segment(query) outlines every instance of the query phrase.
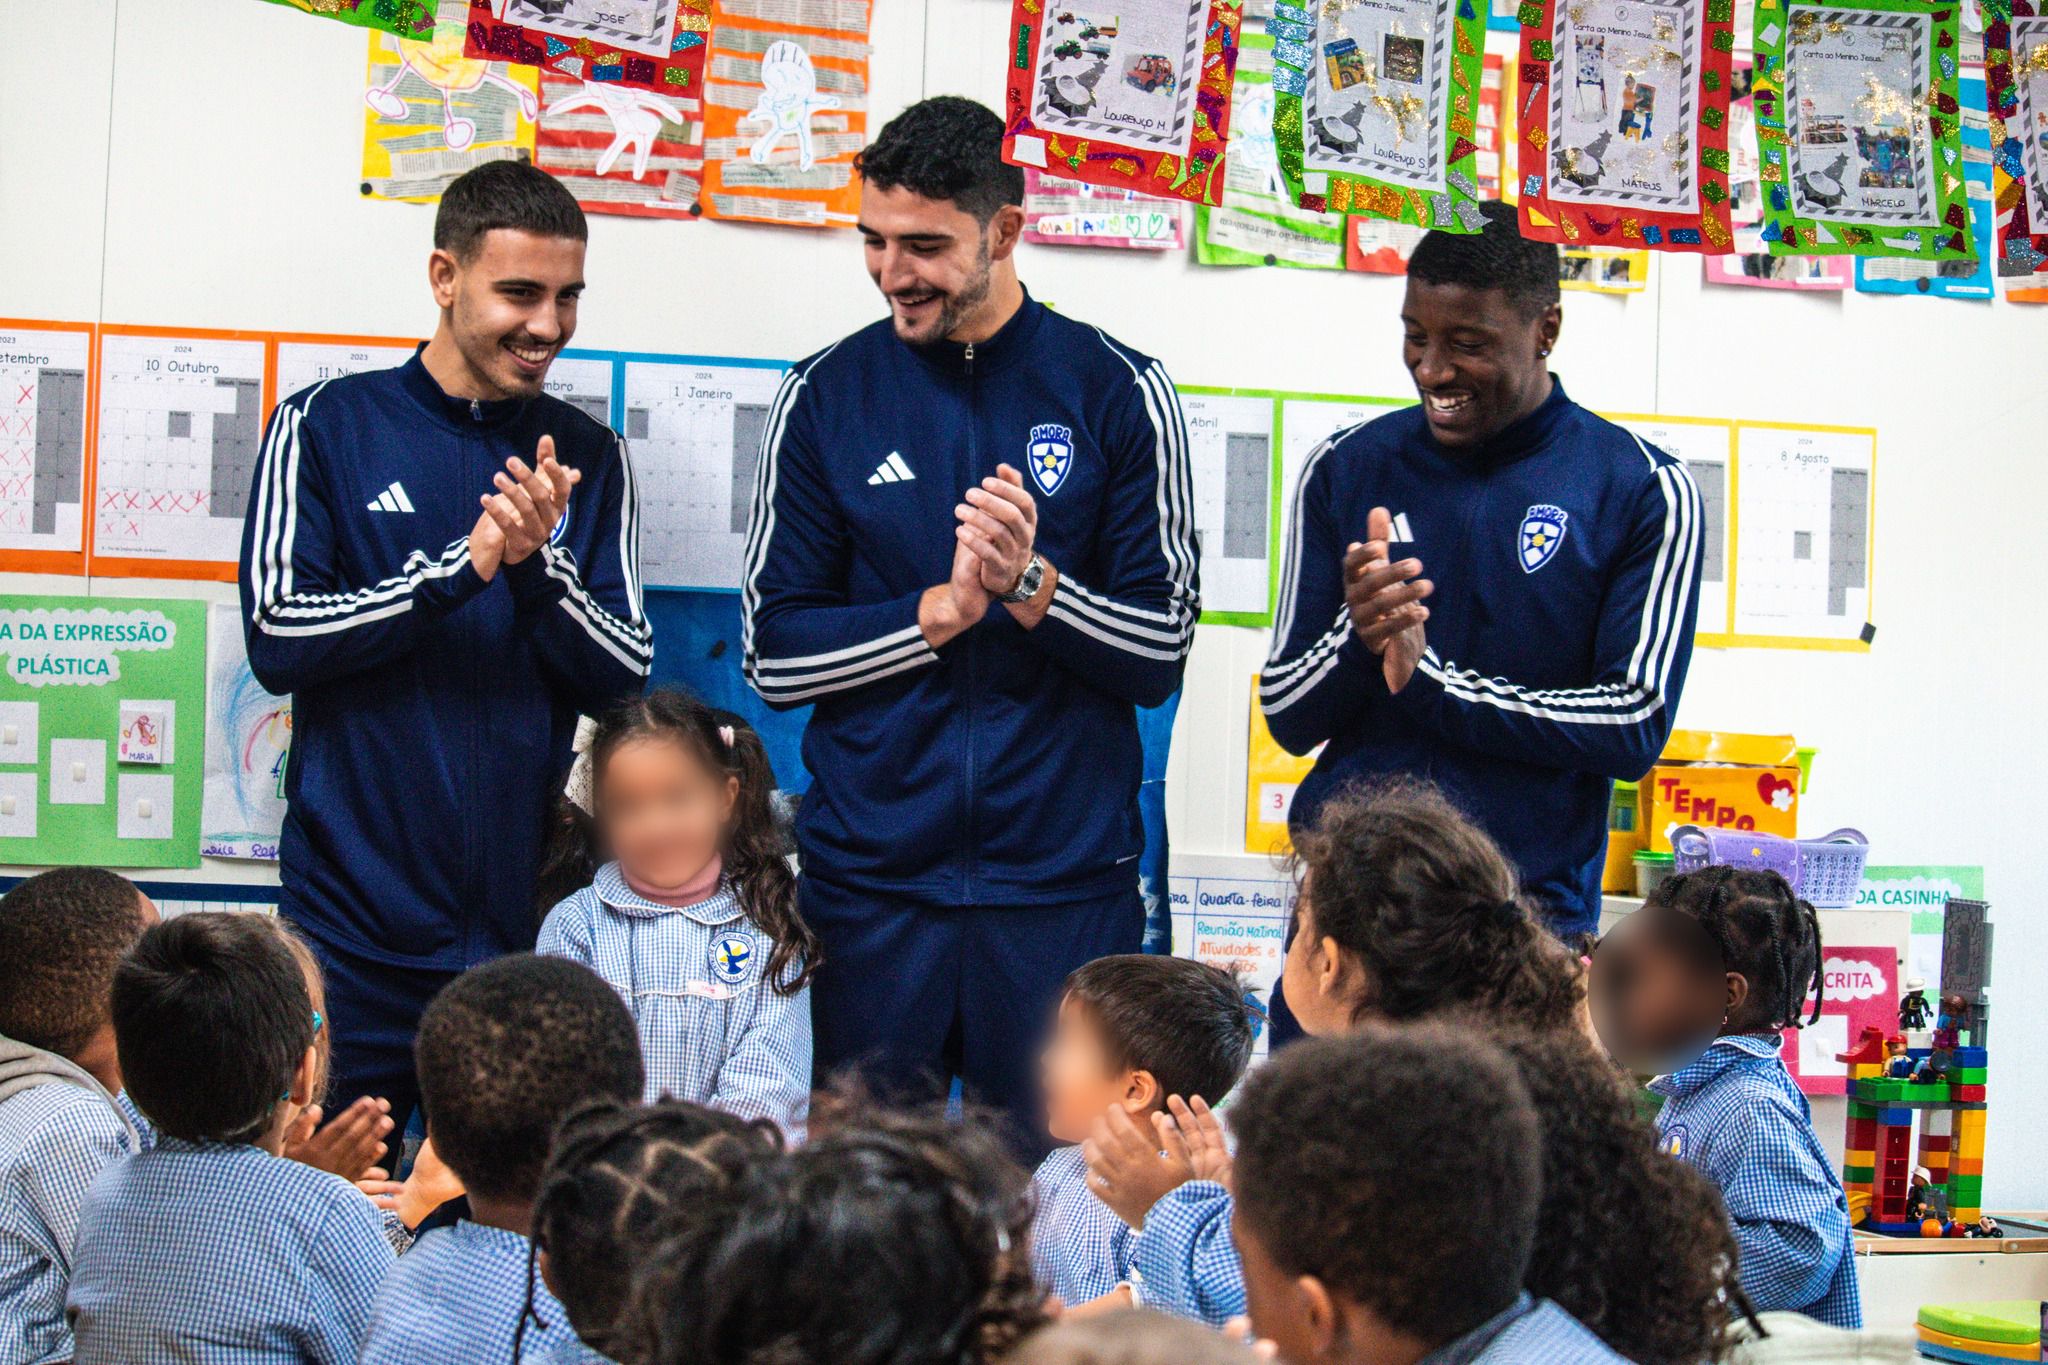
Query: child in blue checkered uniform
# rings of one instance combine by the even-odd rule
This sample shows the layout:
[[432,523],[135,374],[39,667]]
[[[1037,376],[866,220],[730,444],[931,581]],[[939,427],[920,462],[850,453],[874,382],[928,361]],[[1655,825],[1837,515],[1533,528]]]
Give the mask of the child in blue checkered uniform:
[[[1283,974],[1286,997],[1306,1032],[1317,1037],[1347,1033],[1371,1020],[1409,1020],[1455,1008],[1540,1030],[1577,1029],[1583,1000],[1580,965],[1517,899],[1517,875],[1491,840],[1434,788],[1420,783],[1392,783],[1332,799],[1295,841],[1301,884]],[[1230,1235],[1228,1163],[1213,1116],[1176,1112],[1194,1161],[1112,1110],[1088,1147],[1091,1187],[1132,1226],[1143,1229],[1132,1251],[1134,1282],[1147,1305],[1218,1325],[1245,1310],[1245,1274]]]
[[468,1192],[469,1217],[426,1234],[403,1256],[381,1288],[361,1348],[361,1365],[397,1365],[426,1360],[540,1362],[602,1360],[579,1341],[560,1305],[538,1284],[529,1232],[553,1132],[565,1117],[589,1102],[631,1103],[641,1094],[643,1075],[633,1021],[611,988],[589,969],[565,960],[523,954],[494,959],[459,976],[436,996],[422,1017],[414,1053],[431,1143]]
[[1199,1106],[1221,1102],[1243,1073],[1252,1052],[1258,1011],[1235,976],[1212,966],[1181,958],[1133,954],[1101,958],[1078,969],[1067,978],[1050,1040],[1040,1061],[1049,1135],[1067,1144],[1049,1154],[1034,1176],[1033,1266],[1045,1288],[1073,1308],[1108,1298],[1104,1306],[1141,1300],[1132,1283],[1131,1252],[1136,1233],[1089,1189],[1082,1142],[1112,1107],[1146,1126],[1168,1114],[1169,1099]]
[[376,1208],[347,1180],[280,1155],[288,1131],[316,1095],[323,1062],[317,1040],[322,1028],[304,970],[284,935],[264,918],[240,912],[184,915],[147,929],[115,971],[111,1007],[122,1080],[159,1135],[152,1149],[119,1160],[100,1173],[86,1197],[75,1240],[67,1308],[78,1365],[166,1365],[194,1361],[352,1363],[375,1293],[395,1258]]
[[121,956],[158,917],[153,904],[125,879],[102,869],[64,867],[26,880],[0,899],[0,1361],[29,1364],[70,1359],[72,1346],[63,1311],[74,1239],[84,1195],[101,1169],[149,1144],[154,1134],[125,1099],[109,1009],[112,979]]
[[[1740,1249],[1740,1284],[1759,1311],[1794,1310],[1836,1327],[1860,1328],[1862,1317],[1845,1190],[1812,1126],[1809,1105],[1780,1059],[1781,1031],[1818,1018],[1822,946],[1817,915],[1777,873],[1717,866],[1665,882],[1646,910],[1675,911],[1698,922],[1725,966],[1725,1011],[1718,1035],[1699,1057],[1650,1083],[1665,1101],[1656,1121],[1665,1150],[1695,1165],[1720,1188]],[[1682,976],[1648,960],[1629,976],[1644,985],[1621,1002],[1631,1035],[1648,1041],[1680,1034],[1675,992],[1658,988]],[[1644,935],[1642,952],[1677,951]],[[1813,1013],[1802,1022],[1810,992]]]
[[591,1348],[626,1359],[637,1328],[629,1313],[636,1276],[670,1239],[689,1233],[697,1218],[755,1163],[770,1160],[783,1149],[779,1130],[768,1119],[746,1119],[688,1101],[662,1100],[642,1105],[595,1101],[568,1115],[557,1130],[532,1215],[539,1272],[580,1340]]
[[[1543,1170],[1541,1129],[1532,1099],[1509,1061],[1465,1021],[1367,1025],[1347,1036],[1313,1038],[1289,1047],[1251,1077],[1233,1113],[1236,1133],[1234,1237],[1243,1255],[1251,1331],[1288,1361],[1343,1365],[1401,1361],[1424,1365],[1624,1365],[1625,1359],[1555,1303],[1525,1289],[1541,1201]],[[1393,1247],[1388,1233],[1419,1217],[1427,1230]]]
[[634,1014],[645,1058],[647,1098],[667,1095],[774,1122],[800,1137],[808,1111],[812,1064],[809,977],[818,955],[815,939],[798,914],[785,834],[775,815],[773,774],[758,735],[681,692],[659,690],[624,703],[579,733],[580,754],[542,888],[565,896],[547,914],[535,950],[590,965],[618,991]]

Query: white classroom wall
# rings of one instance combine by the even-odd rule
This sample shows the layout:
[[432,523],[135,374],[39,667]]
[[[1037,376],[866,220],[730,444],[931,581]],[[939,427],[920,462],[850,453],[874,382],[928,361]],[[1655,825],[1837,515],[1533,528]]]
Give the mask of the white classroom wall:
[[[2048,563],[2048,309],[1904,297],[1703,288],[1691,257],[1661,257],[1643,296],[1570,295],[1555,366],[1576,398],[1596,408],[1873,426],[1879,430],[1872,652],[1698,651],[1679,718],[1683,725],[1792,733],[1821,751],[1801,820],[1806,833],[1852,824],[1871,836],[1874,862],[1985,864],[1997,925],[1988,1206],[2048,1208],[2048,1168],[2032,1135],[2048,1127],[2048,1001],[2030,971],[2048,960],[2048,859],[2032,799],[2048,768],[2048,724],[2037,717]],[[365,34],[252,0],[0,0],[0,317],[408,335],[431,328],[423,270],[432,209],[363,199],[358,192]],[[1026,246],[1021,271],[1034,293],[1163,359],[1180,383],[1395,395],[1409,391],[1398,357],[1399,279],[1296,271],[1197,269],[1189,257]],[[880,314],[854,236],[725,224],[680,224],[594,217],[580,345],[796,359]],[[1264,631],[1203,626],[1190,663],[1168,788],[1175,850],[1226,853],[1242,849],[1247,681],[1263,659]],[[1010,0],[875,0],[872,126],[921,95],[958,92],[999,104]],[[0,575],[0,591],[230,597],[231,586]],[[212,862],[176,879],[269,880],[267,867]]]

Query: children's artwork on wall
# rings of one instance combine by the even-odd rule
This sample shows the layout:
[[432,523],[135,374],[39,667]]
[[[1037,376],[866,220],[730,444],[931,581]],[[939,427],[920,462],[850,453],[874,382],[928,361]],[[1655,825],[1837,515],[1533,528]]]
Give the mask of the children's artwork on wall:
[[1240,8],[1227,0],[1124,0],[1113,6],[1098,0],[1014,0],[1005,111],[1004,160],[1070,178],[1213,205],[1220,203],[1233,78],[1238,59]]
[[1346,218],[1346,265],[1349,270],[1371,273],[1400,275],[1406,273],[1407,262],[1428,229],[1364,215],[1351,215]]
[[700,96],[708,47],[710,0],[468,0],[465,50],[468,56],[537,67],[563,79],[608,87],[644,90],[666,98]]
[[211,610],[206,669],[206,748],[201,825],[201,854],[207,857],[275,861],[286,807],[284,784],[292,731],[292,699],[268,693],[254,678],[248,664],[239,608],[231,603],[215,603]]
[[1309,8],[1281,0],[1268,27],[1275,39],[1275,144],[1284,176],[1300,207],[1336,213],[1359,213],[1452,232],[1477,232],[1482,225],[1475,158],[1485,24],[1476,0],[1362,0],[1348,5],[1336,0]]
[[435,0],[269,0],[274,4],[358,26],[382,31],[403,37],[423,38],[431,34],[435,21]]
[[203,683],[207,603],[166,598],[131,605],[117,600],[0,596],[0,783],[0,861],[23,864],[182,867],[198,866],[202,772],[206,745]]
[[1704,257],[1705,279],[1708,284],[1816,292],[1839,292],[1848,289],[1852,280],[1849,258],[1837,257],[1773,255],[1768,251],[1758,228],[1738,228],[1734,231],[1736,254]]
[[361,193],[378,198],[433,202],[457,176],[492,159],[532,159],[539,103],[535,68],[464,55],[466,0],[441,0],[431,40],[417,41],[375,32],[369,37]]
[[1964,166],[1974,258],[1935,261],[1895,257],[1858,257],[1854,260],[1856,289],[1863,292],[1917,294],[1991,302],[1995,295],[1993,232],[1993,167],[1985,104],[1983,71],[1980,67],[1959,82]]
[[710,217],[809,227],[852,227],[857,217],[859,190],[852,162],[866,140],[868,105],[869,5],[861,0],[716,0],[704,99],[705,116],[703,213]]
[[75,573],[84,572],[84,514],[86,466],[91,415],[93,328],[90,324],[0,319],[0,571]]
[[[1826,292],[1846,290],[1852,280],[1848,261],[1832,257],[1776,256],[1769,253],[1759,228],[1763,215],[1752,93],[1754,69],[1750,58],[1738,56],[1732,61],[1729,84],[1729,214],[1734,236],[1731,254],[1706,256],[1703,275],[1708,284]],[[1738,22],[1738,37],[1745,31]]]
[[1766,218],[1763,235],[1774,254],[1845,254],[1954,259],[1971,255],[1959,126],[1957,15],[1955,5],[1911,0],[1758,0],[1755,22],[1755,109]]
[[89,552],[91,572],[97,575],[195,578],[234,582],[243,522],[260,448],[262,424],[271,407],[268,340],[263,334],[107,325],[100,327]]
[[536,136],[536,163],[565,184],[587,212],[684,219],[698,216],[703,174],[702,105],[695,91],[659,94],[636,86],[573,79],[543,68],[540,77],[541,110]]
[[1276,265],[1340,270],[1345,264],[1345,217],[1297,208],[1289,195],[1275,154],[1273,138],[1272,39],[1264,34],[1244,34],[1234,81],[1231,122],[1221,205],[1196,208],[1197,262],[1208,265]]
[[1730,246],[1728,112],[1734,0],[1529,0],[1522,32],[1521,76],[1528,91],[1518,150],[1522,235],[1540,240],[1637,245],[1661,251],[1721,251]]
[[1024,240],[1042,245],[1107,247],[1125,249],[1176,250],[1185,244],[1185,210],[1179,201],[1067,179],[1029,168],[1025,169]]
[[1648,250],[1589,246],[1565,246],[1560,251],[1560,288],[1569,291],[1625,294],[1642,292],[1645,288],[1650,267],[1650,256]]
[[2007,277],[2032,275],[2048,264],[2048,16],[2039,0],[1983,0],[1984,44],[1987,67],[1986,100],[1993,157],[1993,196],[1997,207],[1996,240],[1997,274]]

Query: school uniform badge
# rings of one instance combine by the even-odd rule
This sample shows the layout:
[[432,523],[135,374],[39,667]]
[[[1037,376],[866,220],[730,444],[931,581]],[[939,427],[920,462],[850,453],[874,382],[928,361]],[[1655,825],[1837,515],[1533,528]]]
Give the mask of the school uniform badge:
[[1682,1123],[1672,1126],[1663,1136],[1659,1144],[1660,1149],[1664,1154],[1676,1158],[1683,1158],[1689,1143],[1689,1132]]
[[726,933],[716,936],[708,951],[708,969],[718,981],[728,986],[736,986],[747,981],[755,969],[756,946],[752,937],[742,933]]
[[1519,525],[1519,560],[1525,573],[1532,573],[1544,566],[1555,554],[1565,535],[1568,515],[1562,508],[1547,504],[1537,504],[1528,508]]
[[1062,424],[1041,424],[1032,427],[1027,444],[1027,465],[1034,481],[1046,496],[1054,494],[1064,481],[1073,460],[1072,429]]

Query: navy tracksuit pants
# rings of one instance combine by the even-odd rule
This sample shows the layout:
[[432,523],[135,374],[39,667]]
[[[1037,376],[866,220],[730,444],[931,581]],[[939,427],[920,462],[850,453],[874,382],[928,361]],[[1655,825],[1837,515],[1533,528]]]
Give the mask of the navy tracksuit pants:
[[1130,890],[1090,900],[1048,905],[936,906],[899,901],[804,876],[801,882],[800,911],[821,940],[824,958],[811,987],[816,1077],[821,1085],[837,1074],[857,1073],[880,1097],[899,1102],[943,1100],[957,1076],[966,1100],[1006,1116],[1013,1148],[1033,1166],[1052,1148],[1036,1081],[1037,1056],[1050,1029],[1063,983],[1070,971],[1099,957],[1141,951],[1145,916],[1135,877]]

